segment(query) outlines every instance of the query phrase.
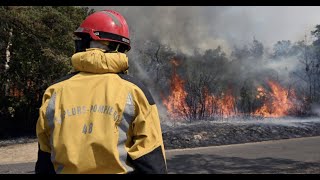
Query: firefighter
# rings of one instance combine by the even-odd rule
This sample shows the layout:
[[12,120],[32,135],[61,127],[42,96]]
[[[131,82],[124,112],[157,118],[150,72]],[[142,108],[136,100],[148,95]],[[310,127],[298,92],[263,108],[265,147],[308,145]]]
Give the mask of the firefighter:
[[83,174],[88,173],[98,174],[103,173],[119,174],[134,173],[154,173],[166,174],[167,170],[164,147],[158,112],[155,102],[150,93],[143,84],[133,77],[128,75],[128,58],[126,54],[130,49],[129,28],[123,16],[114,10],[103,10],[89,15],[74,33],[77,38],[75,42],[76,52],[70,59],[75,72],[68,75],[47,88],[44,94],[36,127],[36,132],[39,146],[38,157],[35,168],[35,173],[79,173]]

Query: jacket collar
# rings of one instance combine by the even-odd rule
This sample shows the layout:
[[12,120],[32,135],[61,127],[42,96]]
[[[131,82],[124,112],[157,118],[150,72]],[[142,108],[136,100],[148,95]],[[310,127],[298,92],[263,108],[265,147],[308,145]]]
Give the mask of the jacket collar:
[[84,52],[80,52],[73,55],[71,59],[72,66],[73,66],[75,70],[85,72],[100,74],[105,73],[119,73],[124,72],[129,69],[128,68],[128,57],[123,53],[104,53],[104,50],[96,48],[92,48],[88,49]]

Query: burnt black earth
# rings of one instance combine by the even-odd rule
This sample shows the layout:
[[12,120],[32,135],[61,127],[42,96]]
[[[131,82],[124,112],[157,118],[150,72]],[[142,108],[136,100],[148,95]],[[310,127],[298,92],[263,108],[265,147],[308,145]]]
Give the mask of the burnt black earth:
[[162,125],[164,143],[166,149],[178,149],[199,147],[214,146],[255,142],[284,139],[316,136],[320,136],[320,118],[296,119],[289,119],[271,119],[249,120],[241,120],[235,119],[220,121],[199,121],[195,123],[176,123],[174,126]]

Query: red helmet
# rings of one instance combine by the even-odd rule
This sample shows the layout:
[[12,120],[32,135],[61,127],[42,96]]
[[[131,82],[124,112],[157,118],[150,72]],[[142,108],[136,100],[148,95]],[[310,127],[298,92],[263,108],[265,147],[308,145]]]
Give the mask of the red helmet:
[[75,35],[80,37],[84,34],[89,34],[90,37],[94,40],[104,40],[116,42],[123,44],[127,46],[127,50],[130,50],[130,48],[129,29],[125,19],[121,14],[115,11],[111,10],[105,10],[97,12],[96,12],[90,15],[84,20],[80,26],[74,33]]

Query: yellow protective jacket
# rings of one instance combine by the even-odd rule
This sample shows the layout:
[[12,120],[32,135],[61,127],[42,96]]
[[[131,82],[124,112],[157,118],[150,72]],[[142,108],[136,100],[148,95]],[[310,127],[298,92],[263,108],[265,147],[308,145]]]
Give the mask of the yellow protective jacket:
[[84,52],[80,52],[73,55],[71,61],[74,68],[77,72],[71,74],[47,88],[44,94],[36,127],[36,131],[39,145],[38,158],[35,169],[35,173],[110,173],[114,174],[135,172],[146,173],[167,173],[164,148],[158,112],[156,105],[149,91],[136,79],[124,73],[128,68],[128,57],[122,53],[105,53],[100,49],[91,48]]

